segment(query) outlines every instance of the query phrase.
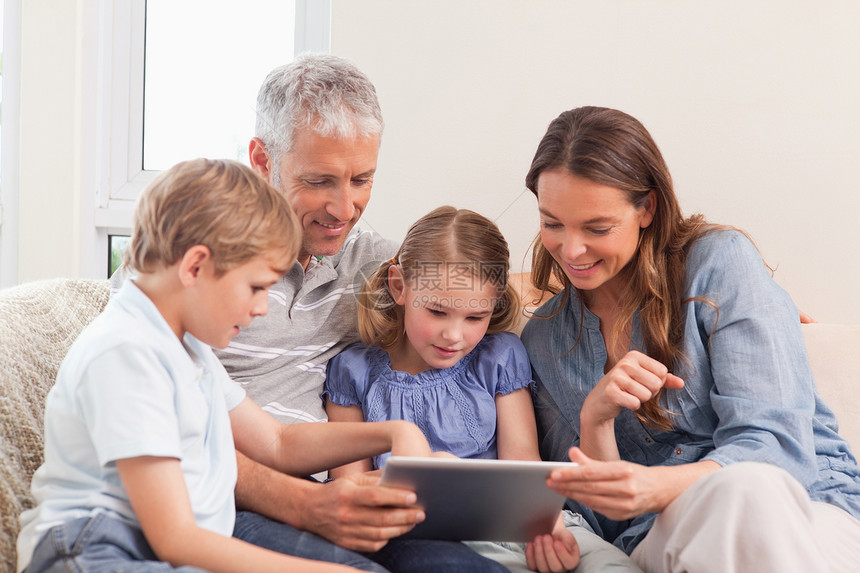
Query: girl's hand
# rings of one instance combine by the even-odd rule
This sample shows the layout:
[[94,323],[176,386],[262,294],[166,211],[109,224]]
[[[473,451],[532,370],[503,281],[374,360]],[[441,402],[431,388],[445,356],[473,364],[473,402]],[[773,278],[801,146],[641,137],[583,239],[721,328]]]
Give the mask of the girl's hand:
[[584,402],[581,413],[581,419],[595,425],[605,424],[613,421],[620,414],[622,407],[634,411],[651,398],[663,387],[675,389],[683,388],[684,384],[682,379],[668,372],[666,366],[654,359],[638,351],[630,351],[615,364],[604,376],[589,394]]
[[580,558],[579,548],[574,535],[565,528],[562,515],[559,515],[551,535],[538,536],[526,545],[526,555],[527,565],[530,570],[545,573],[562,573],[573,569],[579,564]]

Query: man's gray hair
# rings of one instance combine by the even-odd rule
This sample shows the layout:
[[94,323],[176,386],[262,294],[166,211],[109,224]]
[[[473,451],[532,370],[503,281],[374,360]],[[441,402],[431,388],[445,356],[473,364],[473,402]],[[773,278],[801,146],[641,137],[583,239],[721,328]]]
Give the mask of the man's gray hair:
[[346,139],[381,135],[384,127],[381,111],[374,86],[366,76],[347,60],[330,54],[308,53],[299,56],[293,61],[270,72],[258,92],[256,115],[256,135],[265,145],[273,162],[277,163],[281,156],[290,149],[296,131],[309,127],[320,136]]

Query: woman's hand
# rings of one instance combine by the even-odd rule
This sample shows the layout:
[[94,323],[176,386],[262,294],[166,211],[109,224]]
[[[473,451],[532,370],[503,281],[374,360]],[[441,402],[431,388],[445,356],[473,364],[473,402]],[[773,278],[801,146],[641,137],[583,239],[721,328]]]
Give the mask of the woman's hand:
[[625,520],[650,511],[663,510],[664,504],[657,500],[659,492],[658,484],[653,483],[648,474],[651,468],[623,461],[601,461],[588,458],[578,447],[570,448],[569,454],[571,461],[578,463],[578,467],[552,471],[547,482],[548,487],[614,520]]
[[708,460],[675,466],[658,466],[650,467],[623,461],[600,461],[589,458],[577,446],[568,450],[571,461],[578,463],[578,467],[553,470],[547,481],[548,487],[614,520],[626,520],[648,512],[660,512],[700,477],[721,467],[716,463]]
[[554,527],[551,535],[540,535],[526,545],[526,555],[527,565],[530,570],[545,573],[565,572],[574,569],[580,562],[580,551],[575,538],[571,532],[566,529],[561,513]]
[[660,362],[638,351],[630,351],[617,362],[588,395],[582,407],[581,419],[586,419],[592,424],[598,425],[613,421],[620,414],[622,407],[634,411],[651,398],[663,387],[678,389],[684,386],[683,380],[673,374]]
[[614,421],[624,407],[634,411],[651,398],[663,387],[672,388],[681,388],[684,384],[682,379],[670,373],[662,363],[638,351],[630,351],[617,362],[602,378],[586,397],[580,412],[580,445],[586,454],[597,459],[606,460],[615,460],[620,459],[614,432]]

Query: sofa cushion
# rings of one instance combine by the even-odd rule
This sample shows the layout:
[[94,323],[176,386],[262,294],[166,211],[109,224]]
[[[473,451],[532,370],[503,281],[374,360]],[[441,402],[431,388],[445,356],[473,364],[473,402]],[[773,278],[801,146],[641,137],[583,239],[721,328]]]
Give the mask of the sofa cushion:
[[19,513],[33,505],[29,487],[33,472],[41,465],[43,457],[43,414],[46,395],[54,382],[57,370],[72,343],[81,331],[106,305],[109,295],[108,280],[68,279],[53,279],[28,283],[0,291],[0,571],[14,571],[16,567],[15,545],[19,528]]
[[839,434],[848,441],[856,457],[860,452],[860,374],[860,325],[815,324],[801,325],[809,360],[819,393],[827,405],[835,411],[839,425]]

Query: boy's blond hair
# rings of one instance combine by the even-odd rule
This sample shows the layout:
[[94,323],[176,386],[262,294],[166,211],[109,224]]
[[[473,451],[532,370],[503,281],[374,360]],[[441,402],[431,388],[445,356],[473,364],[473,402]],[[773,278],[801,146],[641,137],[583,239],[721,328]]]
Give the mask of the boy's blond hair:
[[249,167],[232,160],[196,159],[179,163],[162,173],[150,183],[138,199],[134,212],[132,239],[124,254],[124,264],[140,273],[146,273],[177,263],[192,246],[201,245],[209,247],[217,277],[261,254],[271,257],[272,270],[284,274],[294,265],[301,242],[301,229],[293,210],[282,195]]

